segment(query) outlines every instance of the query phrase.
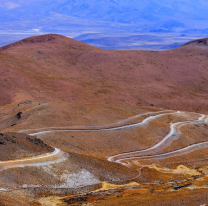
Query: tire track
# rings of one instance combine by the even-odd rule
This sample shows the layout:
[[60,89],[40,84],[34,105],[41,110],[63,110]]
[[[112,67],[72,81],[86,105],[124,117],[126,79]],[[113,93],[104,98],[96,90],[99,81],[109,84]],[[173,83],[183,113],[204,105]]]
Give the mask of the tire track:
[[[168,113],[164,113],[152,116],[150,116],[142,120],[142,122],[136,123],[131,124],[122,126],[108,128],[94,129],[84,129],[86,128],[80,129],[62,129],[50,130],[38,132],[29,134],[29,135],[34,136],[36,136],[48,133],[57,132],[100,132],[117,131],[131,129],[141,126],[147,125],[149,122],[153,120],[163,116],[173,114],[180,113],[182,112],[178,111],[176,112]],[[18,132],[22,132],[24,130],[22,130]],[[100,127],[102,127],[101,125]]]
[[[152,147],[147,149],[131,152],[122,153],[120,154],[114,155],[108,158],[108,161],[120,163],[124,165],[129,166],[128,164],[121,162],[123,161],[127,161],[133,159],[139,159],[144,158],[148,156],[153,156],[155,155],[151,155],[151,152],[161,151],[164,148],[174,140],[178,137],[180,130],[177,131],[177,126],[181,126],[185,124],[197,124],[204,123],[208,117],[206,119],[206,115],[202,114],[200,115],[202,116],[197,119],[199,120],[186,121],[182,122],[178,122],[170,125],[170,132],[158,143]],[[186,149],[176,150],[177,151],[187,151],[187,149],[193,149],[197,149],[198,147],[197,145],[193,145],[191,148],[191,146],[186,148]],[[199,142],[199,146],[201,146],[204,144],[206,145],[206,143],[200,143]],[[175,155],[174,151],[173,152]],[[168,154],[170,153],[165,153]]]

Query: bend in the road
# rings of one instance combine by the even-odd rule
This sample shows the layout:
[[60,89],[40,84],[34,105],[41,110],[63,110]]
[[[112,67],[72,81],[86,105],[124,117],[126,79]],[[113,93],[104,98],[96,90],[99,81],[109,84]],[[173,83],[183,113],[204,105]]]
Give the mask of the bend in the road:
[[123,164],[122,161],[126,161],[138,159],[146,160],[151,159],[159,159],[170,158],[187,154],[197,150],[204,149],[208,147],[208,142],[201,142],[203,143],[199,143],[191,145],[188,146],[180,149],[165,153],[155,155],[143,156],[135,157],[137,156],[126,158],[120,159],[115,161],[115,162]]
[[49,165],[64,161],[67,159],[67,154],[62,151],[59,149],[55,148],[55,150],[51,153],[47,153],[42,155],[36,156],[29,158],[20,159],[14,160],[4,161],[0,161],[0,171],[3,170],[11,168],[19,167],[32,166],[42,166]]
[[180,125],[181,124],[189,124],[204,123],[204,120],[206,116],[207,115],[201,114],[201,117],[198,118],[198,120],[194,120],[190,121],[179,122],[171,124],[170,128],[170,132],[158,143],[152,147],[148,148],[149,149],[140,150],[132,152],[127,152],[115,155],[112,156],[107,158],[109,160],[107,161],[116,162],[121,162],[118,160],[122,160],[129,159],[133,158],[138,155],[148,155],[149,152],[152,152],[157,149],[157,150],[160,149],[162,150],[162,148],[159,148],[163,146],[163,147],[173,141],[176,136],[177,138],[177,132],[176,127]]
[[142,122],[136,123],[131,124],[122,126],[106,128],[104,129],[67,129],[55,130],[43,131],[35,133],[32,133],[28,135],[35,136],[40,135],[48,133],[57,132],[100,132],[117,131],[131,129],[141,126],[147,125],[149,122],[162,116],[173,114],[180,113],[182,112],[178,111],[177,112],[169,113],[164,113],[152,116],[150,116],[142,120]]
[[107,129],[113,128],[117,126],[117,127],[121,124],[126,123],[131,120],[140,117],[151,114],[155,115],[159,113],[163,114],[164,113],[171,113],[171,111],[169,110],[163,110],[165,111],[151,112],[145,113],[136,115],[132,117],[128,118],[124,120],[119,121],[119,122],[106,125],[98,126],[80,126],[62,127],[49,127],[45,128],[31,129],[21,130],[17,132],[22,133],[37,131],[33,133],[38,133],[37,129],[38,130],[42,130],[44,131],[42,132],[50,131],[48,132],[54,131],[65,130],[70,131],[68,130],[79,131],[84,131],[92,130],[96,131],[97,130],[104,129],[109,128]]

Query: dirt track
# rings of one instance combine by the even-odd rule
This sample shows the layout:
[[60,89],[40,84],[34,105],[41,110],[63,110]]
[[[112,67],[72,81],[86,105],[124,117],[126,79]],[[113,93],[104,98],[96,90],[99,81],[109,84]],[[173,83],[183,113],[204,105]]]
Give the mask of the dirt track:
[[[42,191],[57,198],[65,192],[68,194],[81,186],[82,194],[78,195],[74,194],[68,202],[75,201],[73,198],[81,200],[86,197],[90,203],[92,195],[95,200],[104,198],[111,200],[115,194],[125,196],[137,193],[148,196],[148,193],[157,187],[159,191],[167,192],[172,190],[172,188],[189,187],[185,185],[196,184],[198,189],[203,187],[195,180],[193,180],[191,174],[206,178],[205,172],[203,174],[196,170],[176,163],[186,156],[195,164],[194,161],[201,160],[206,156],[206,149],[208,145],[206,138],[206,133],[202,139],[196,137],[195,143],[191,135],[195,126],[198,129],[196,134],[204,133],[207,129],[207,115],[187,112],[178,112],[162,110],[149,111],[144,109],[136,108],[139,112],[135,114],[124,113],[119,107],[118,111],[122,114],[128,114],[123,120],[118,116],[110,123],[106,119],[103,124],[85,124],[88,126],[78,126],[74,125],[67,127],[66,122],[61,119],[56,127],[53,120],[51,128],[46,115],[49,115],[49,121],[57,108],[49,104],[40,105],[34,108],[34,104],[24,103],[25,106],[9,107],[3,110],[6,116],[5,120],[10,121],[16,113],[22,112],[21,119],[15,119],[17,125],[8,128],[13,129],[13,137],[16,133],[19,136],[28,134],[30,138],[35,138],[35,135],[49,145],[58,147],[52,152],[44,153],[30,157],[20,158],[13,160],[0,162],[1,193],[10,191],[14,188],[27,190],[35,194],[41,195]],[[116,150],[107,144],[102,143],[107,139],[112,140],[126,131],[122,144],[125,153],[115,153]],[[145,137],[150,136],[150,144],[146,141],[151,147],[146,146],[142,149],[133,150],[130,148],[140,148],[143,139],[139,138],[136,139],[137,145],[128,145],[128,140],[131,140],[131,134],[139,137],[144,132]],[[93,143],[99,138],[97,145],[103,145],[106,155],[111,154],[116,154],[110,157],[100,158],[94,150],[101,150]],[[84,146],[86,141],[91,145],[92,151],[86,153],[81,147],[81,142]],[[71,110],[67,107],[61,107],[58,113],[66,114],[63,108],[72,115]],[[77,152],[73,153],[69,146],[71,145],[76,149],[78,145],[83,153]],[[10,178],[14,176],[18,180],[15,183],[13,179],[7,182],[3,182],[5,175]],[[105,181],[113,183],[108,189],[104,189],[100,184],[106,185]],[[185,141],[187,146],[182,146],[183,138],[187,138],[186,135],[190,135],[190,141]],[[103,116],[109,117],[113,112],[108,112],[109,108],[104,110]],[[161,180],[166,183],[152,186],[152,182]],[[159,131],[155,128],[163,128],[161,134],[166,134],[162,137],[158,138]],[[176,166],[165,169],[170,160]],[[171,183],[170,178],[180,179],[179,183]],[[200,170],[206,171],[205,162],[200,165]],[[45,204],[48,200],[41,197],[40,202]],[[42,118],[43,120],[40,128],[36,126]],[[79,140],[77,145],[72,141],[75,139]],[[199,157],[193,152],[198,150]],[[110,143],[116,148],[118,144]],[[93,192],[86,192],[89,190],[96,190]],[[147,181],[143,186],[143,181]],[[99,114],[96,118],[100,118]],[[94,138],[91,134],[95,134]],[[57,138],[57,142],[53,140]],[[157,166],[153,165],[157,162]],[[24,175],[25,179],[21,177]]]

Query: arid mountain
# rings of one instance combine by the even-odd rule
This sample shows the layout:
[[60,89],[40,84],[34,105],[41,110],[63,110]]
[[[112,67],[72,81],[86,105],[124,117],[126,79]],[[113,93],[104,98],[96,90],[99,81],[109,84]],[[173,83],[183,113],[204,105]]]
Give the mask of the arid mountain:
[[142,205],[146,206],[153,205],[204,205],[207,201],[208,168],[207,163],[208,149],[208,117],[207,113],[208,87],[208,52],[207,39],[202,39],[191,42],[177,49],[159,52],[153,51],[110,51],[99,49],[63,36],[51,34],[40,36],[32,37],[0,48],[0,187],[0,205],[14,206],[19,205],[43,206],[60,205],[110,205],[114,206],[121,205]]
[[142,105],[189,111],[195,111],[207,113],[208,99],[208,50],[207,39],[195,41],[174,50],[162,51],[111,51],[99,49],[69,38],[63,36],[51,34],[41,36],[31,37],[9,45],[0,48],[0,105],[29,100],[43,102],[56,102],[106,104],[137,105]]

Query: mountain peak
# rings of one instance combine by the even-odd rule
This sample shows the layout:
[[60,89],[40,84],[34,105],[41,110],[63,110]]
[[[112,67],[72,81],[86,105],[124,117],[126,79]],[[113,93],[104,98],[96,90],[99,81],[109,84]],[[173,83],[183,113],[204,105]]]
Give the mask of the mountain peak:
[[200,47],[204,47],[202,48],[207,47],[208,47],[208,38],[202,38],[204,39],[199,39],[191,41],[183,45],[182,47],[185,46],[193,46],[196,47],[194,46]]
[[68,38],[66,37],[61,35],[55,34],[44,34],[46,35],[35,36],[29,37],[24,39],[7,45],[0,48],[0,51],[6,50],[11,48],[14,47],[26,44],[34,44],[38,43],[53,42],[58,39]]

